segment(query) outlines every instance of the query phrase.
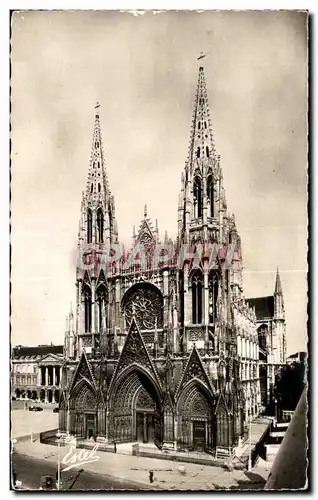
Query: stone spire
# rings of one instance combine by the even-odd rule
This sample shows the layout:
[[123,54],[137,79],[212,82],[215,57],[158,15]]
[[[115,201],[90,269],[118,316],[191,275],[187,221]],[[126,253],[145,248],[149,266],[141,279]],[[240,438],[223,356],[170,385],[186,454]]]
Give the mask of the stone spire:
[[102,136],[100,122],[100,106],[97,102],[94,109],[94,120],[93,139],[87,181],[86,190],[83,192],[81,206],[81,217],[79,227],[79,244],[86,243],[116,243],[118,239],[118,234],[117,223],[115,217],[115,208],[114,197],[111,193],[108,182],[106,172],[106,164],[102,141]]
[[275,286],[275,290],[274,294],[277,295],[283,295],[281,280],[279,270],[277,266],[276,281]]
[[194,112],[191,131],[188,161],[191,167],[192,172],[196,158],[216,158],[216,155],[212,130],[209,109],[207,90],[203,66],[199,66],[199,70],[196,95],[195,99]]
[[105,159],[102,144],[102,137],[100,121],[100,106],[98,102],[94,109],[95,118],[94,125],[92,146],[90,160],[86,191],[86,197],[89,198],[92,196],[101,196],[106,197],[109,192],[108,182],[107,181]]

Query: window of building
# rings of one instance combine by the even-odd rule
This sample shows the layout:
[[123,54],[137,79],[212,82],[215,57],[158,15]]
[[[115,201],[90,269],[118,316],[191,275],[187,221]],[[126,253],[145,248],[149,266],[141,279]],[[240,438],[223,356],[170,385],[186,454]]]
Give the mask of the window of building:
[[196,154],[197,158],[200,158],[200,147],[197,147],[197,151]]
[[209,322],[210,324],[215,323],[217,315],[217,299],[218,295],[219,279],[219,274],[217,270],[212,270],[209,275]]
[[92,213],[90,209],[88,209],[87,214],[87,243],[91,243],[92,241]]
[[[99,243],[103,243],[103,237],[104,223],[103,212],[101,208],[99,208],[97,214],[97,223],[98,241]],[[100,185],[99,183],[99,187],[100,189]]]
[[208,159],[209,157],[209,149],[207,145],[206,147],[206,155]]
[[85,324],[85,332],[89,333],[90,332],[91,332],[92,309],[92,304],[91,291],[87,284],[83,290],[84,300],[84,304]]
[[203,292],[203,277],[201,271],[196,271],[192,276],[191,280],[192,296],[192,324],[202,324],[202,314]]
[[207,179],[207,199],[209,207],[209,215],[210,217],[214,217],[214,185],[213,180],[211,174]]
[[202,183],[200,178],[198,177],[197,176],[194,180],[193,195],[194,193],[194,218],[198,218],[202,217],[202,213],[203,209],[202,204]]

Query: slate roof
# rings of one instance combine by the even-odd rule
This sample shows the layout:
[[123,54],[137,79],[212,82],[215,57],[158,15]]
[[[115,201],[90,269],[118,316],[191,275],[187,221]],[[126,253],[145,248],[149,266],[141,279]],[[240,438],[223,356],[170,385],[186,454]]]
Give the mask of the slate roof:
[[267,319],[268,318],[272,318],[274,315],[274,296],[267,296],[265,297],[249,298],[247,300],[250,305],[250,306],[255,307],[256,315],[257,320]]
[[41,345],[37,346],[19,346],[13,347],[12,352],[12,359],[23,359],[27,360],[36,359],[39,357],[42,357],[48,354],[63,354],[63,345]]

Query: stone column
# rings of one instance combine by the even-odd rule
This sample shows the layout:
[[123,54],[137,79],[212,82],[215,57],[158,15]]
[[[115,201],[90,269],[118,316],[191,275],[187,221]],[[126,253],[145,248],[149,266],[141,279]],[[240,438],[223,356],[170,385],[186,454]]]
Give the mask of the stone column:
[[40,365],[38,368],[38,380],[37,385],[40,386],[42,385],[42,369]]
[[48,386],[49,385],[48,374],[48,366],[45,366],[45,386]]

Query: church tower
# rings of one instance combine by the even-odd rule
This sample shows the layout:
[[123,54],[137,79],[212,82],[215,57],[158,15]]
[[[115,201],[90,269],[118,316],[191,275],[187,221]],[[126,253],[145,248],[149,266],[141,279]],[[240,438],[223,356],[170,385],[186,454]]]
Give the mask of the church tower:
[[77,359],[85,346],[86,354],[94,354],[94,350],[100,345],[102,335],[106,335],[107,322],[106,318],[107,314],[106,308],[107,300],[106,274],[108,269],[103,266],[106,255],[105,251],[109,246],[118,242],[118,232],[115,211],[114,197],[111,193],[106,174],[106,164],[102,141],[102,137],[100,121],[100,107],[98,103],[95,107],[93,137],[89,168],[86,189],[82,194],[81,213],[78,236],[78,256],[76,274],[77,300],[76,313],[76,336],[75,355]]
[[280,274],[278,268],[277,269],[274,296],[274,307],[273,330],[273,342],[272,349],[273,351],[272,356],[273,356],[272,360],[274,364],[286,364],[286,333],[285,314],[284,301],[281,281]]

